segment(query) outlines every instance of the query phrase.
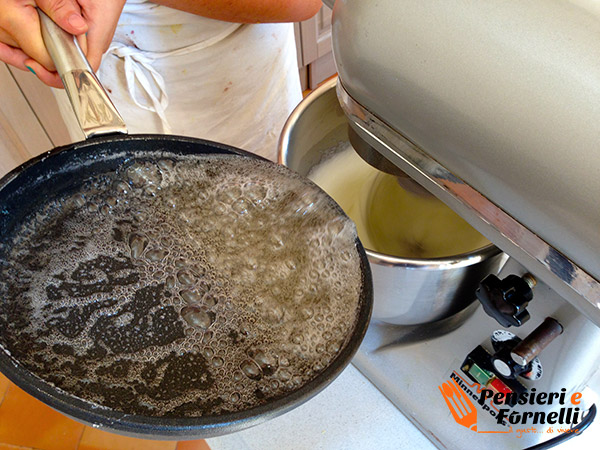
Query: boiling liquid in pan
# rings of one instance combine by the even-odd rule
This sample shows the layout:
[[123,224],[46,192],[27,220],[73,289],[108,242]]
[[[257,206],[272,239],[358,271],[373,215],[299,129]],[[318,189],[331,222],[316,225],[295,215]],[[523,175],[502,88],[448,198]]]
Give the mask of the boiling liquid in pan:
[[133,162],[114,173],[94,177],[76,194],[49,202],[44,209],[31,215],[12,241],[3,246],[0,270],[0,343],[30,370],[60,388],[91,402],[132,414],[195,416],[248,409],[297,389],[327,367],[347,341],[356,321],[362,282],[355,227],[314,185],[261,161],[233,156]]

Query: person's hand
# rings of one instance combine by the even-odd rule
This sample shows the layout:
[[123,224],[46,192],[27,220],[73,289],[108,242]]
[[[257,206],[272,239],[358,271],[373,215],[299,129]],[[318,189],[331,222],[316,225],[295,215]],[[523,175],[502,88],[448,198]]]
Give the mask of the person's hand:
[[97,71],[103,54],[109,46],[125,1],[124,0],[0,0],[0,60],[23,70],[31,70],[44,83],[53,87],[62,87],[62,83],[47,52],[41,35],[39,17],[35,7],[39,7],[62,28],[66,31],[77,36],[82,49],[87,56],[93,69]]
[[88,31],[88,26],[82,16],[80,8],[76,0],[57,1],[53,0],[0,0],[0,60],[23,70],[33,70],[42,81],[51,86],[63,87],[58,75],[54,71],[54,65],[46,49],[41,35],[39,17],[35,7],[38,6],[66,31],[75,35],[83,35]]
[[88,25],[87,38],[87,48],[86,55],[94,71],[98,70],[103,55],[109,47],[115,32],[119,18],[125,4],[126,0],[77,0],[82,12],[83,17]]

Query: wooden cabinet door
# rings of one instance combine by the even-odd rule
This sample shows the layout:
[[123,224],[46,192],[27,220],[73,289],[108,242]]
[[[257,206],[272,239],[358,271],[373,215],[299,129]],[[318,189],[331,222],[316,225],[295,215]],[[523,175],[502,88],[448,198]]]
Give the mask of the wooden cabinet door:
[[[39,81],[34,75],[0,63],[0,176],[34,156],[58,146],[64,145],[83,138],[77,134],[79,130],[75,118],[67,117],[70,127],[76,131],[69,133],[63,114],[61,114],[54,94],[50,88]],[[57,95],[65,95],[62,91]]]
[[0,177],[6,173],[32,157],[52,148],[52,143],[22,92],[8,67],[0,62]]
[[320,83],[336,73],[332,51],[331,25],[332,11],[329,7],[324,5],[314,17],[306,21],[299,23],[296,28],[296,34],[297,38],[300,42],[299,49],[299,61],[301,58],[301,73],[303,67],[306,71],[307,79],[307,88],[314,89]]

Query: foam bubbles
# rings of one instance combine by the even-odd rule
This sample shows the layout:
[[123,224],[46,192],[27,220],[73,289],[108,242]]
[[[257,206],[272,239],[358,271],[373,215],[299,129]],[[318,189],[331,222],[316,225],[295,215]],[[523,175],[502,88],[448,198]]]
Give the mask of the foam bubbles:
[[203,330],[207,329],[211,326],[214,321],[214,314],[211,314],[197,306],[189,306],[181,309],[181,315],[186,322],[191,325],[199,328]]
[[298,388],[326,367],[346,344],[356,316],[362,283],[360,263],[355,247],[356,230],[335,204],[311,183],[263,161],[224,155],[131,160],[114,173],[95,175],[77,193],[51,200],[22,224],[17,237],[0,252],[0,295],[8,300],[0,305],[0,343],[32,371],[61,388],[89,401],[128,413],[158,416],[175,415],[199,416],[254,407]]

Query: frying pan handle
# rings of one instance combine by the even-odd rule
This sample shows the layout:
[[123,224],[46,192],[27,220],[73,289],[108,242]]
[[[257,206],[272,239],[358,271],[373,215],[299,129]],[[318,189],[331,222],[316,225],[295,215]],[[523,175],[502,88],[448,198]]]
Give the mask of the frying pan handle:
[[62,81],[80,126],[86,138],[96,135],[114,133],[127,133],[126,125],[97,78],[80,48],[75,37],[62,29],[56,24],[42,11],[38,9],[40,18],[42,35],[47,49],[54,62]]

